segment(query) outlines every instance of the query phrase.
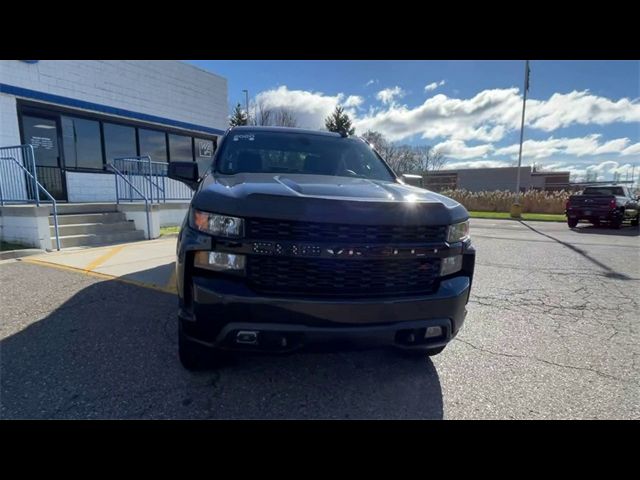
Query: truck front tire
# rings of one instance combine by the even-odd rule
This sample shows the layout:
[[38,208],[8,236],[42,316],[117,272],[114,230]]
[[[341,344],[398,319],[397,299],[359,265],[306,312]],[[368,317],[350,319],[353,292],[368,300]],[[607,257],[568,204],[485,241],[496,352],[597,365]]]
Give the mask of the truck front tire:
[[228,361],[229,357],[226,353],[216,348],[212,348],[205,346],[190,339],[182,333],[182,328],[179,328],[178,337],[178,354],[180,362],[185,369],[194,372],[209,369],[215,369],[222,366]]
[[179,358],[181,363],[184,368],[190,371],[198,371],[202,366],[203,362],[201,348],[194,342],[187,340],[180,329],[178,342]]
[[573,218],[569,218],[567,221],[569,228],[574,228],[576,227],[578,223],[578,219]]
[[443,351],[446,346],[442,346],[440,347],[424,349],[423,348],[417,349],[402,349],[401,352],[405,356],[413,358],[423,358],[427,356],[431,357],[437,355]]

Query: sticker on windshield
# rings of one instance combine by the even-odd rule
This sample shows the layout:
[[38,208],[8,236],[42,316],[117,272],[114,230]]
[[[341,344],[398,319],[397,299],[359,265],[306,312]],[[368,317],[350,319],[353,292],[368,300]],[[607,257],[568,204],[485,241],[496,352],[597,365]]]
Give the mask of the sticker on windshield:
[[234,135],[233,140],[233,141],[237,141],[244,140],[254,141],[254,134],[244,134],[240,135]]

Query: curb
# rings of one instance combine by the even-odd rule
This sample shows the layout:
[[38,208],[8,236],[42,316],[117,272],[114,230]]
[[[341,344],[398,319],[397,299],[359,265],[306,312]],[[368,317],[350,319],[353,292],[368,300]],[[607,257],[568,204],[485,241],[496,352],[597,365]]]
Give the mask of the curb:
[[519,221],[536,222],[559,223],[563,223],[567,221],[565,220],[540,219],[533,220],[522,218],[508,218],[480,217],[470,216],[469,219],[485,220],[508,221]]
[[34,255],[45,253],[45,250],[39,249],[20,249],[16,250],[12,250],[0,252],[0,261],[5,260],[19,258]]

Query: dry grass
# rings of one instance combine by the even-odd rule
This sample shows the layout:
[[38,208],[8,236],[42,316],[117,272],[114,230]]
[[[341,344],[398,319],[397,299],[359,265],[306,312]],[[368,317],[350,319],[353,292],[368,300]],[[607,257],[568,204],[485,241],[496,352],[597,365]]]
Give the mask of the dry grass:
[[[463,205],[470,211],[504,212],[508,212],[515,199],[515,193],[507,191],[492,191],[472,192],[464,190],[447,190],[439,192],[454,199]],[[530,190],[520,195],[520,203],[522,206],[522,211],[528,213],[537,213],[560,214],[564,213],[566,200],[573,193],[565,191],[550,192],[546,191]]]

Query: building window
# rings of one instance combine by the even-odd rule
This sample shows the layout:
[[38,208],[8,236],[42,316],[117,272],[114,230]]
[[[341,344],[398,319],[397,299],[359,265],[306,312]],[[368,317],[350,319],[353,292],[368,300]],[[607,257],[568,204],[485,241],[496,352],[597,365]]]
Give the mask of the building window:
[[135,128],[122,125],[107,123],[103,123],[105,151],[107,162],[112,162],[114,158],[125,157],[132,157],[137,156],[137,149],[136,145]]
[[22,118],[22,126],[25,143],[32,144],[34,151],[36,165],[44,167],[59,167],[59,153],[56,120],[37,116],[30,116],[24,115]]
[[138,131],[140,154],[142,156],[149,155],[152,161],[157,162],[167,162],[168,160],[167,154],[166,135],[164,132],[139,128]]
[[193,156],[192,139],[191,137],[173,134],[169,134],[169,141],[170,161],[193,161]]
[[198,171],[201,177],[208,170],[211,165],[213,157],[214,145],[214,141],[207,139],[194,138],[195,155],[195,159],[198,164]]
[[434,191],[439,191],[451,189],[456,189],[458,184],[458,178],[457,173],[448,174],[446,173],[427,173],[424,177],[425,188]]
[[62,116],[61,119],[63,137],[65,164],[66,168],[79,169],[90,169],[103,170],[103,157],[101,145],[100,127],[99,122],[90,120],[72,117]]

